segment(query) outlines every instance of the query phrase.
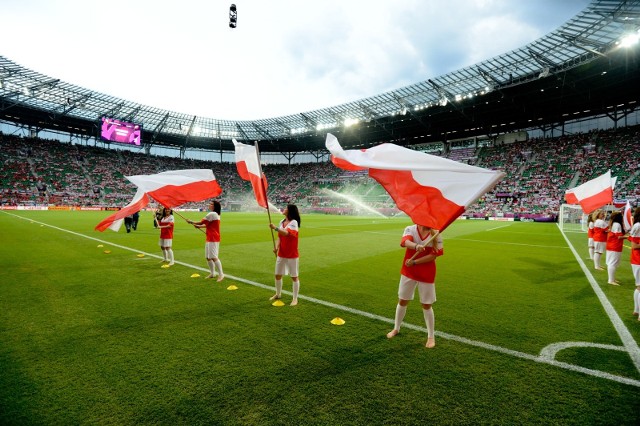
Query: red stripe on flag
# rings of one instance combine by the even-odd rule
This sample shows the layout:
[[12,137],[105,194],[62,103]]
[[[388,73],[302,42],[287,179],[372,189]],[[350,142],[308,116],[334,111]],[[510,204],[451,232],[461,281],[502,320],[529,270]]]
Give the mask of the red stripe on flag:
[[216,180],[211,181],[197,181],[182,185],[166,185],[154,190],[146,193],[164,206],[172,208],[188,202],[196,202],[215,197],[221,194],[222,190]]
[[105,219],[98,224],[94,229],[98,231],[102,232],[109,228],[114,222],[141,210],[149,204],[149,200],[146,194],[144,194],[141,199],[133,204],[128,205]]
[[367,169],[364,167],[357,166],[343,159],[335,157],[336,156],[332,155],[331,158],[332,163],[338,167],[344,170],[353,171],[359,171]]
[[446,198],[439,189],[422,185],[414,180],[411,171],[404,171],[369,169],[369,175],[381,184],[393,199],[399,209],[406,213],[415,223],[442,231],[464,212],[464,207],[457,204]]
[[258,175],[251,173],[248,169],[245,161],[238,161],[236,164],[239,175],[244,180],[250,181],[253,189],[256,200],[259,206],[267,209],[267,197],[266,193],[267,185],[266,177],[263,173],[261,180]]
[[565,200],[567,204],[578,204],[579,202],[577,198],[573,192],[566,192],[565,195]]
[[599,208],[604,206],[612,202],[613,196],[613,192],[611,186],[605,189],[581,200],[579,202],[584,212],[590,213]]

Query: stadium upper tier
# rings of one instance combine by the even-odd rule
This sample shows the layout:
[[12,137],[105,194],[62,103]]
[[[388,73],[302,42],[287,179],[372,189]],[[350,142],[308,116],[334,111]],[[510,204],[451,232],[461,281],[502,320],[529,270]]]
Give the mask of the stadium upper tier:
[[245,121],[221,120],[154,108],[73,85],[22,67],[0,56],[0,119],[40,129],[51,129],[87,137],[99,137],[98,119],[104,116],[142,124],[142,141],[148,146],[156,144],[182,148],[233,151],[232,139],[243,141],[259,141],[262,152],[311,152],[323,149],[326,132],[334,133],[346,148],[366,147],[383,142],[407,145],[485,135],[494,135],[522,129],[558,125],[572,119],[609,114],[615,111],[635,109],[640,85],[637,56],[638,46],[627,46],[626,37],[638,38],[640,25],[640,1],[594,0],[580,13],[556,30],[520,48],[462,69],[385,93],[332,107],[280,117]]

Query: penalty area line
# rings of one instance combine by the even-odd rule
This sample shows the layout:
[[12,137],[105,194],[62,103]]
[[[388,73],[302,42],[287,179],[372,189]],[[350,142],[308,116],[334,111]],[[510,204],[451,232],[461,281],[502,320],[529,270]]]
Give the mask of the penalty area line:
[[[526,360],[549,365],[563,369],[640,388],[640,380],[623,377],[597,370],[590,369],[548,358],[548,354],[543,354],[538,356],[486,343],[439,331],[435,331],[436,336],[449,340]],[[298,298],[313,303],[352,314],[393,325],[395,320],[368,312],[299,294]],[[152,257],[160,258],[161,256],[106,241],[83,234],[38,221],[2,211],[3,213],[80,237],[88,239],[132,252],[143,253]],[[231,275],[225,274],[227,278],[256,287],[273,291],[273,286],[260,283]],[[184,262],[176,261],[175,263],[195,270],[210,272],[207,268],[195,266]],[[425,333],[427,328],[403,322],[403,327]],[[283,290],[282,293],[291,296],[291,292]]]

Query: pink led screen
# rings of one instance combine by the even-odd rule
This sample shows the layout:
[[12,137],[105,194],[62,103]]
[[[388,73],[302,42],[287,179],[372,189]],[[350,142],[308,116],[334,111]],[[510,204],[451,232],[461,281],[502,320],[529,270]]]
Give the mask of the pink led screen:
[[101,120],[102,123],[101,128],[101,138],[104,140],[121,143],[125,143],[135,145],[141,145],[141,126],[137,124],[122,121],[106,117],[102,117]]

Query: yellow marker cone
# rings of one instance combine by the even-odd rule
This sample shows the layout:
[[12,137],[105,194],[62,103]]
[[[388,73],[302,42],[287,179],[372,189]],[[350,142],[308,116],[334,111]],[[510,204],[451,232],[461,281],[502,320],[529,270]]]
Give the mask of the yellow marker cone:
[[171,267],[167,264],[164,264],[160,267],[162,268],[166,268],[164,269]]
[[234,285],[231,285],[227,287],[227,290],[237,290],[238,288],[238,287]]
[[196,273],[193,274],[189,277],[193,278],[197,278],[201,276],[200,274]]
[[143,258],[145,255],[141,253],[136,255],[138,258]]
[[285,303],[280,300],[275,300],[272,304],[272,306],[280,307],[285,305]]
[[111,250],[104,250],[105,255],[106,254],[110,254],[111,252]]
[[345,324],[345,321],[342,319],[338,317],[336,317],[330,321],[331,323],[332,324],[337,325],[341,325]]
[[101,244],[100,244],[96,246],[99,248],[101,248],[105,246]]

